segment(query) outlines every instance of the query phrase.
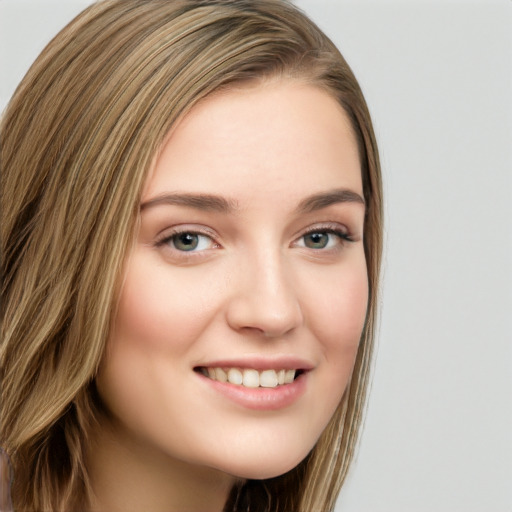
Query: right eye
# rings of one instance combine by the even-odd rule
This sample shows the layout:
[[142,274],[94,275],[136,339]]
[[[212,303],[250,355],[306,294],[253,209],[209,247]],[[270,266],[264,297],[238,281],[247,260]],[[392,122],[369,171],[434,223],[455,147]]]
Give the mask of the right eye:
[[213,248],[217,246],[210,236],[196,232],[190,231],[180,231],[166,237],[158,243],[161,245],[167,245],[181,252],[197,252]]

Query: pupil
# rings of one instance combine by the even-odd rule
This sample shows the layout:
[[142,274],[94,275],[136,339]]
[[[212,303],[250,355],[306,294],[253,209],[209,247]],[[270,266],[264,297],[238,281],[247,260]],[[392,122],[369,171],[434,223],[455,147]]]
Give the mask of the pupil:
[[193,250],[197,247],[198,243],[198,236],[194,234],[188,233],[184,233],[177,236],[175,243],[175,247],[182,250],[187,251]]

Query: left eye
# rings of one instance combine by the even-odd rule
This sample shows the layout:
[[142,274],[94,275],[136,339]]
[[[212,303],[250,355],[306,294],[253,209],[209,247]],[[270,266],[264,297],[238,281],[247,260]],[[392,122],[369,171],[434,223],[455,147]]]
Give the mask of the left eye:
[[344,235],[331,231],[314,231],[316,232],[311,232],[304,235],[300,238],[297,244],[298,246],[305,247],[311,249],[328,249],[334,247],[339,244]]
[[205,250],[210,248],[215,244],[209,236],[193,232],[180,232],[182,233],[177,233],[167,238],[164,242],[179,251],[188,252]]

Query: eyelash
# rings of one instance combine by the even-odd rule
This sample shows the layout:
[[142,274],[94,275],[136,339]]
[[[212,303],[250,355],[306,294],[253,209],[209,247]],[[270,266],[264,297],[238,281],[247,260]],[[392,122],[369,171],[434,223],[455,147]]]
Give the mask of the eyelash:
[[[327,224],[329,225],[323,225],[315,226],[302,233],[293,243],[293,245],[316,251],[333,251],[342,247],[346,243],[350,243],[355,241],[351,235],[338,227],[338,225]],[[161,238],[155,242],[155,246],[160,247],[166,246],[180,255],[180,257],[197,257],[203,252],[209,249],[203,249],[195,250],[195,247],[189,251],[178,249],[175,245],[175,240],[181,235],[191,235],[209,238],[212,244],[212,248],[222,247],[215,240],[215,234],[209,231],[204,231],[197,228],[193,227],[188,229],[177,228],[170,233],[168,232]],[[316,248],[307,247],[305,244],[299,245],[299,241],[303,241],[305,237],[315,234],[323,234],[334,235],[339,239],[339,243],[334,247],[324,248],[326,247]]]

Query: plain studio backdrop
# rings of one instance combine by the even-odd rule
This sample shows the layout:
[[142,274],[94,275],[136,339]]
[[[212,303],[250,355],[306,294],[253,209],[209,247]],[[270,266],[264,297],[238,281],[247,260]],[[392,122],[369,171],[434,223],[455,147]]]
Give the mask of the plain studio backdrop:
[[[357,458],[335,512],[512,512],[512,200],[512,0],[407,1],[375,0],[300,0],[296,2],[332,37],[356,73],[370,106],[381,151],[386,196],[386,226],[381,318],[371,396]],[[0,0],[0,106],[2,110],[28,67],[52,36],[92,0]]]

